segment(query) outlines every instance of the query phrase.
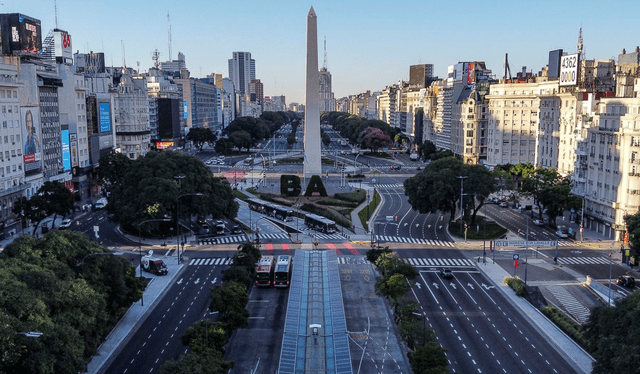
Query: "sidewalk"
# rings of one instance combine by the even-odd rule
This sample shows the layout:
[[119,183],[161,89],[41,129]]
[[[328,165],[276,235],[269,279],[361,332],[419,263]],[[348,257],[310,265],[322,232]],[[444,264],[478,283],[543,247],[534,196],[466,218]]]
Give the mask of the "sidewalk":
[[491,259],[487,258],[487,264],[478,264],[478,269],[483,272],[502,293],[507,299],[522,315],[526,319],[532,323],[538,330],[540,334],[553,344],[568,357],[568,362],[575,367],[577,371],[586,374],[591,372],[592,366],[595,361],[592,357],[562,331],[541,312],[530,304],[526,299],[517,296],[514,291],[507,286],[504,282],[504,278],[511,276],[500,265],[493,263]]
[[[156,301],[162,298],[168,289],[168,286],[181,274],[185,267],[184,263],[189,263],[186,257],[183,264],[178,264],[173,261],[165,261],[169,271],[168,275],[164,276],[158,276],[148,273],[143,273],[143,276],[151,279],[146,288],[142,299],[131,306],[120,321],[107,337],[105,341],[101,344],[96,355],[94,355],[88,364],[86,373],[95,374],[100,373],[107,363],[109,363],[126,344],[131,336],[146,319],[156,305]],[[140,270],[138,266],[135,273],[140,275]]]

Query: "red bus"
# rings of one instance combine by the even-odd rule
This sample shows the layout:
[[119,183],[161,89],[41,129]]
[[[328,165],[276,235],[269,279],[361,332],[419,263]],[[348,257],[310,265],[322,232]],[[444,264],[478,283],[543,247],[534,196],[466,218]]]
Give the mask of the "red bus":
[[292,273],[292,256],[288,255],[281,255],[277,257],[277,261],[275,266],[275,270],[274,287],[289,287],[291,279]]
[[255,282],[256,286],[262,286],[269,287],[273,285],[274,281],[274,256],[262,256],[256,267]]

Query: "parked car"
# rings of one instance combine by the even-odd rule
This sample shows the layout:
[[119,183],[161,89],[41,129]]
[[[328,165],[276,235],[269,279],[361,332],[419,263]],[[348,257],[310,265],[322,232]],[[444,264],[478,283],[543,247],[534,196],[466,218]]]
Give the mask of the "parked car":
[[505,201],[501,201],[503,202],[500,202],[499,206],[502,207],[508,207],[508,203]]
[[446,279],[453,278],[453,274],[450,268],[444,268],[440,270],[440,275],[441,277]]
[[635,286],[635,282],[634,278],[628,275],[622,275],[617,278],[617,284],[626,287],[633,287]]
[[72,222],[71,219],[67,218],[61,222],[61,223],[59,227],[61,229],[66,229],[70,227]]

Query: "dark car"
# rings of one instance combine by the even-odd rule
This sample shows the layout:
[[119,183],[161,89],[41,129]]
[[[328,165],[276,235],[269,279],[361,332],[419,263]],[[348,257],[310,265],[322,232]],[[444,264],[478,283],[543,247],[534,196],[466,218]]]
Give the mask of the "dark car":
[[453,274],[450,268],[444,268],[440,270],[440,275],[441,277],[446,279],[453,278]]
[[401,170],[401,166],[399,165],[392,165],[391,167],[390,165],[390,170]]
[[622,275],[617,278],[617,284],[626,287],[633,287],[635,286],[635,282],[634,278],[628,275]]

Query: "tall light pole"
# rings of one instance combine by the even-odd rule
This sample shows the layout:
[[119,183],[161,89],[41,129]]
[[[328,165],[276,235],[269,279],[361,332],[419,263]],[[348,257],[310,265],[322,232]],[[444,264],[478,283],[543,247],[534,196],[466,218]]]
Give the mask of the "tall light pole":
[[460,204],[461,215],[460,220],[460,235],[462,235],[463,231],[463,220],[464,216],[463,197],[464,196],[463,189],[463,180],[467,178],[467,176],[458,176],[457,178],[461,180],[461,185]]
[[179,224],[180,202],[180,198],[184,197],[185,196],[202,196],[202,193],[192,193],[188,194],[183,194],[178,196],[177,206],[176,223],[177,246],[178,248],[177,252],[178,264],[182,263],[181,262],[180,249],[180,233],[179,228],[180,228]]
[[[151,222],[167,222],[171,221],[171,219],[165,218],[161,219],[150,219],[143,221],[142,222],[138,224],[139,232],[138,240],[139,242],[139,258],[140,276],[141,281],[142,279],[142,265],[141,244],[141,226],[146,223]],[[143,306],[144,305],[143,300],[143,293],[141,296],[141,306]]]

